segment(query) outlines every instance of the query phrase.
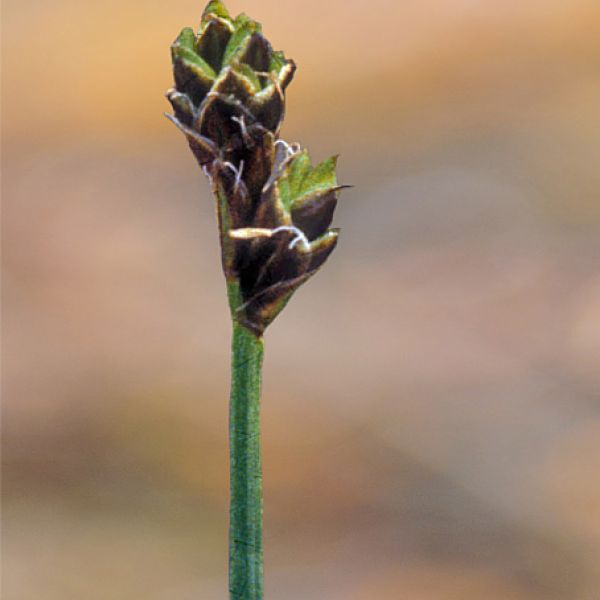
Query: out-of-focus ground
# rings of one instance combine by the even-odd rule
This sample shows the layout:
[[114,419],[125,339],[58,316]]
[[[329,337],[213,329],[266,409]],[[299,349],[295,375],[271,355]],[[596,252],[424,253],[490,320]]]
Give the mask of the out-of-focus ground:
[[[598,600],[600,582],[600,6],[596,0],[427,0],[377,3],[262,0],[229,2],[232,12],[248,11],[263,23],[267,35],[300,65],[290,91],[284,137],[308,145],[315,160],[340,152],[340,181],[356,185],[342,196],[335,223],[343,228],[340,245],[324,269],[294,299],[268,332],[263,400],[267,599],[301,600]],[[171,84],[168,46],[182,26],[197,24],[202,7],[196,0],[150,3],[138,1],[4,0],[3,12],[4,597],[8,600],[71,599],[219,600],[226,597],[228,321],[210,190],[180,134],[160,114],[169,107],[162,94]]]

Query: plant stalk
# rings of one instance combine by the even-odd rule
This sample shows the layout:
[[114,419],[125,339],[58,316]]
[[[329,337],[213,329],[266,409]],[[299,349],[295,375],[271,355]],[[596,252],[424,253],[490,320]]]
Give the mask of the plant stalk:
[[232,380],[230,400],[229,432],[230,438],[230,517],[229,540],[229,586],[230,600],[263,600],[263,542],[262,537],[263,521],[262,472],[260,446],[260,412],[261,374],[263,355],[263,340],[249,329],[234,321],[232,344]]

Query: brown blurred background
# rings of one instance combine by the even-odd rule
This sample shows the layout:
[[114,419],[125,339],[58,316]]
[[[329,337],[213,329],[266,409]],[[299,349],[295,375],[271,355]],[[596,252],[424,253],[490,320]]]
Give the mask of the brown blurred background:
[[[267,599],[299,600],[599,600],[600,590],[600,6],[596,0],[409,0],[402,2],[231,0],[228,7],[260,20],[268,37],[300,66],[289,92],[284,138],[307,145],[315,161],[340,151],[340,181],[356,185],[342,196],[335,223],[343,228],[341,244],[322,273],[301,290],[268,332],[263,405]],[[183,138],[165,118],[164,92],[171,84],[169,45],[183,25],[197,26],[203,6],[198,0],[153,1],[4,0],[3,16],[4,597],[8,600],[214,600],[226,598],[228,319],[210,191]]]

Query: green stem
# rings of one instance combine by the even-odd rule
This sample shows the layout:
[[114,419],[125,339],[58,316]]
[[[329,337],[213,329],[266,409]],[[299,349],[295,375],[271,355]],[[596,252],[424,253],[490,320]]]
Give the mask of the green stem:
[[262,473],[260,449],[260,404],[263,339],[245,327],[234,321],[232,347],[232,381],[230,401],[230,495],[229,564],[229,580],[230,600],[263,600],[263,553],[262,530],[263,511],[262,500]]

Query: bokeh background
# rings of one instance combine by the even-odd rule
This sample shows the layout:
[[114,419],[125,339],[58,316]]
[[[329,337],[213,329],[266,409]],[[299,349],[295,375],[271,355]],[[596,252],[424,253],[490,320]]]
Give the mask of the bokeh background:
[[[300,66],[289,92],[284,138],[307,145],[315,161],[340,152],[340,181],[356,186],[343,194],[335,221],[343,229],[341,243],[325,268],[294,299],[268,332],[263,407],[266,526],[266,598],[297,600],[599,600],[600,584],[600,6],[596,0],[409,0],[402,2],[230,0],[232,13],[246,11],[263,23],[267,36]],[[7,600],[72,599],[216,600],[226,598],[228,319],[210,191],[183,138],[165,118],[164,92],[171,84],[169,45],[183,25],[197,25],[203,6],[197,0],[148,1],[5,0],[3,4],[3,88],[4,596]]]

